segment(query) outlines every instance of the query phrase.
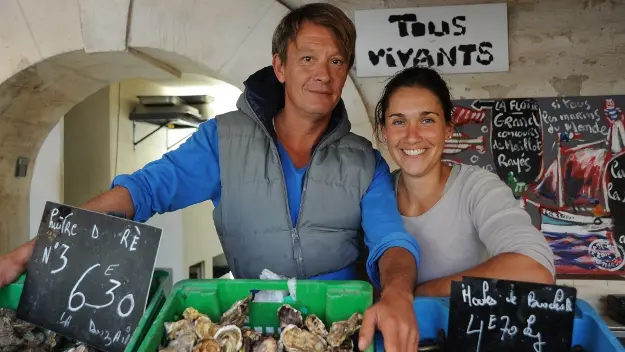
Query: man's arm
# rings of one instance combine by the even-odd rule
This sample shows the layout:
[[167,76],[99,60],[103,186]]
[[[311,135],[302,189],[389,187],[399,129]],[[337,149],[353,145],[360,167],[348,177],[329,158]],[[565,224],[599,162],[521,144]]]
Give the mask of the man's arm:
[[[122,213],[128,218],[138,221],[145,221],[155,214],[179,209],[209,199],[215,200],[220,194],[220,185],[216,120],[210,120],[200,125],[199,130],[177,149],[166,154],[160,159],[152,162],[131,175],[121,175],[115,178],[111,189],[87,201],[81,208],[103,213],[113,212]],[[35,239],[0,257],[0,287],[10,283],[25,271],[34,247]]]
[[525,210],[520,207],[519,201],[514,198],[509,187],[500,180],[497,175],[490,173],[485,175],[481,174],[473,180],[469,179],[472,185],[469,192],[463,195],[459,201],[466,202],[474,225],[478,232],[480,239],[485,245],[492,258],[470,269],[457,274],[425,282],[417,287],[416,296],[450,296],[451,281],[461,281],[463,276],[468,276],[552,284],[554,280],[555,270],[553,254],[543,234],[532,225],[531,219]]
[[371,344],[376,324],[383,335],[385,349],[396,351],[417,350],[419,335],[417,322],[413,307],[414,291],[417,278],[417,269],[419,262],[419,247],[415,239],[405,230],[393,190],[392,177],[387,164],[376,149],[376,169],[373,180],[361,202],[362,224],[365,234],[365,242],[370,251],[367,261],[367,270],[370,278],[376,287],[381,288],[381,300],[365,312],[359,336],[359,349],[364,350]]
[[[407,285],[415,285],[420,256],[420,250],[417,241],[405,230],[401,216],[399,212],[393,188],[392,179],[388,165],[376,149],[376,170],[371,185],[361,202],[362,224],[365,234],[365,243],[370,251],[367,261],[367,272],[375,287],[383,289],[404,289],[408,287],[401,284],[395,285],[385,281],[395,282],[397,276],[396,272],[401,270],[401,275],[404,275],[403,280],[408,280]],[[396,259],[393,255],[401,253]]]

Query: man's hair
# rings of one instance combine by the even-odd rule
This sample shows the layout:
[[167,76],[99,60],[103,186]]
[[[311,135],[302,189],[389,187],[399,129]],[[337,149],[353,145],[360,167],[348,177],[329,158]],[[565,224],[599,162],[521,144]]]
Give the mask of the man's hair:
[[272,42],[272,55],[278,54],[282,62],[286,62],[287,56],[287,50],[289,42],[295,39],[302,25],[308,21],[318,25],[323,26],[331,30],[340,46],[340,49],[345,56],[349,63],[349,69],[353,66],[355,54],[356,30],[353,23],[342,10],[332,5],[324,3],[311,3],[292,10],[284,17],[274,31]]

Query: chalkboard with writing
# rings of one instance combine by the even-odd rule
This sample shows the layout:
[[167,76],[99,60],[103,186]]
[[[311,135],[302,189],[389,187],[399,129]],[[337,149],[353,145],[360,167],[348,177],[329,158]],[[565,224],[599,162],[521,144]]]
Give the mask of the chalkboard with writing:
[[570,287],[478,278],[464,277],[462,282],[452,282],[448,334],[449,350],[460,352],[503,351],[569,352],[571,348],[577,289]]
[[625,213],[625,183],[619,177],[612,177],[612,171],[625,173],[625,116],[622,110],[625,106],[625,96],[606,96],[533,98],[525,97],[502,99],[455,100],[452,118],[454,129],[453,137],[445,141],[444,159],[448,162],[474,165],[496,173],[511,189],[512,193],[528,213],[533,223],[545,236],[554,254],[557,273],[621,275],[625,270],[625,230],[624,217],[617,215]]
[[161,235],[161,229],[124,219],[47,201],[42,218],[32,257],[28,264],[26,279],[17,312],[19,318],[93,346],[104,351],[124,351],[145,309]]

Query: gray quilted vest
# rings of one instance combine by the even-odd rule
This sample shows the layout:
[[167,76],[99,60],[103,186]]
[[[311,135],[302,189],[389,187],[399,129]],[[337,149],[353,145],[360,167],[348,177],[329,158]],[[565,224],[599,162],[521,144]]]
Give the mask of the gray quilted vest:
[[230,268],[235,278],[258,278],[262,270],[266,268],[278,274],[302,279],[339,270],[353,263],[359,257],[359,247],[362,237],[360,202],[372,181],[375,169],[375,157],[371,142],[348,131],[351,127],[341,100],[333,115],[333,122],[314,150],[305,176],[297,225],[293,227],[289,211],[285,183],[272,120],[283,104],[284,89],[275,78],[274,72],[263,69],[246,81],[246,89],[237,102],[237,110],[216,117],[218,130],[221,189],[221,199],[213,213],[216,229]]

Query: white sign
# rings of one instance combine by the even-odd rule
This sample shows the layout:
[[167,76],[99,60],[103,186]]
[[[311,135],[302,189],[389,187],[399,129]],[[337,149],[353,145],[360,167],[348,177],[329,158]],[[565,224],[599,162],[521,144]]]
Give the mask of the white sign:
[[417,65],[434,67],[441,73],[460,73],[505,71],[509,70],[507,3],[490,4],[411,8],[407,9],[388,9],[355,11],[355,23],[357,32],[356,51],[356,62],[357,76],[362,77],[391,76],[403,68]]

